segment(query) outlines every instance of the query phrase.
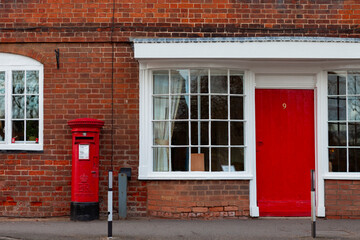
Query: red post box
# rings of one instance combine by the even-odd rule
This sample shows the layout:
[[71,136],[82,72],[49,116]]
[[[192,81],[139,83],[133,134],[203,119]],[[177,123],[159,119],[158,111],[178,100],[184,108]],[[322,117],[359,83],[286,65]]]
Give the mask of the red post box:
[[71,206],[71,220],[87,221],[90,220],[99,219],[99,199],[98,195],[99,191],[99,135],[101,127],[104,125],[104,122],[96,119],[84,118],[69,121],[68,124],[72,129],[72,183]]

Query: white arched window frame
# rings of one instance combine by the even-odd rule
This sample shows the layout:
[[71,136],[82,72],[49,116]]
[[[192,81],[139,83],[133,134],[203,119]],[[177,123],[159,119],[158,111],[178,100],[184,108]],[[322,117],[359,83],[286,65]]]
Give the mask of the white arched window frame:
[[[1,125],[6,125],[1,127],[0,150],[17,150],[38,151],[43,150],[43,64],[31,58],[14,54],[0,53],[0,98],[2,98],[3,103],[0,104],[0,112],[3,111],[0,117]],[[14,78],[18,75],[18,81]],[[17,88],[15,84],[21,86]]]

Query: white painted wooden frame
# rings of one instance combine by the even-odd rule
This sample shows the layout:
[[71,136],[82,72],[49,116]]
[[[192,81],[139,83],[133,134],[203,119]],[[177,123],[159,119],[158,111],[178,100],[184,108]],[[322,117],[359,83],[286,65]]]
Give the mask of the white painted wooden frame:
[[[6,101],[5,110],[5,141],[2,143],[0,143],[0,150],[27,150],[38,151],[43,150],[43,77],[44,79],[43,65],[39,62],[33,59],[23,56],[14,54],[0,53],[0,71],[5,71],[5,87],[6,91],[5,95]],[[11,96],[12,89],[11,82],[11,72],[17,70],[21,71],[26,70],[35,70],[39,71],[39,133],[39,143],[35,144],[31,143],[11,143],[11,132],[12,128],[11,123],[12,108],[11,103],[12,103]]]

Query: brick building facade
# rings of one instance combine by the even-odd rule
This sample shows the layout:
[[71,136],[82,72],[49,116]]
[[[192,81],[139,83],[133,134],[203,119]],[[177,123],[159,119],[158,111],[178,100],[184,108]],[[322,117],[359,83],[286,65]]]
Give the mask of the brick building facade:
[[[6,0],[0,3],[0,52],[4,65],[11,56],[18,55],[29,58],[41,64],[43,71],[43,92],[37,93],[43,99],[42,106],[43,112],[39,119],[39,143],[29,142],[30,146],[40,144],[39,149],[10,147],[17,143],[4,142],[0,154],[0,216],[41,217],[68,216],[70,212],[71,182],[71,130],[67,124],[69,120],[80,118],[96,118],[106,122],[100,134],[100,209],[103,216],[106,212],[107,171],[111,168],[112,154],[115,177],[121,167],[131,167],[133,176],[128,185],[128,217],[202,218],[226,218],[256,216],[256,192],[253,201],[250,192],[254,190],[254,172],[237,176],[228,170],[231,177],[211,175],[210,166],[204,166],[206,174],[171,177],[171,169],[166,168],[169,174],[163,177],[139,176],[141,154],[155,155],[145,149],[140,152],[142,137],[140,128],[146,131],[146,124],[142,127],[140,121],[144,110],[139,101],[142,97],[140,83],[142,66],[155,64],[146,71],[191,68],[188,63],[193,61],[191,56],[182,63],[178,61],[171,66],[171,57],[146,56],[139,49],[139,58],[134,55],[143,38],[152,38],[146,44],[162,45],[161,39],[168,43],[175,39],[194,39],[194,44],[208,41],[234,43],[241,42],[266,41],[263,37],[286,37],[285,42],[304,42],[326,43],[331,42],[342,44],[340,39],[349,39],[348,44],[359,44],[360,5],[357,1],[321,0],[283,0],[279,1],[265,0],[161,0],[98,1],[80,0],[41,0],[21,1]],[[346,144],[334,149],[346,148],[345,169],[338,167],[333,172],[344,173],[340,176],[332,175],[327,164],[315,165],[325,167],[317,180],[322,183],[322,196],[323,212],[318,215],[333,218],[360,218],[360,184],[359,169],[356,162],[360,162],[360,158],[355,149],[360,143],[355,131],[355,144]],[[359,57],[345,55],[340,57],[328,57],[338,61],[352,59],[351,63],[324,66],[320,71],[360,71]],[[216,57],[201,64],[196,60],[197,69],[219,68]],[[13,126],[2,130],[8,135],[14,131],[15,125],[8,112],[3,121]],[[239,144],[238,151],[247,151],[256,142]],[[114,207],[117,212],[117,178],[115,178]],[[356,125],[359,118],[355,117],[353,122],[346,118],[345,126]],[[237,171],[245,171],[248,166],[243,159]],[[0,66],[0,73],[8,74],[12,68]],[[335,166],[335,161],[326,153],[323,162],[330,161]],[[245,71],[252,68],[246,65],[238,70]],[[228,155],[234,146],[228,142]],[[281,42],[285,41],[274,38],[268,42]],[[250,59],[239,56],[236,60],[243,61]],[[189,165],[184,169],[180,166],[179,171],[189,171]],[[323,148],[328,151],[334,145],[330,144]],[[55,50],[59,50],[58,67]],[[5,107],[14,113],[14,107]],[[114,142],[114,150],[112,150],[112,131]],[[320,162],[319,157],[314,157],[313,161]],[[151,167],[145,171],[158,171]],[[247,118],[245,122],[250,123],[252,118]],[[227,76],[233,76],[230,69]],[[209,165],[215,170],[210,159]],[[251,60],[263,60],[259,57]],[[247,73],[243,77],[247,82]],[[296,75],[301,70],[295,69]],[[328,136],[323,141],[327,144]],[[311,37],[319,39],[306,40]],[[228,119],[230,126],[233,120]],[[325,62],[329,59],[319,59]],[[336,160],[341,159],[338,154]]]

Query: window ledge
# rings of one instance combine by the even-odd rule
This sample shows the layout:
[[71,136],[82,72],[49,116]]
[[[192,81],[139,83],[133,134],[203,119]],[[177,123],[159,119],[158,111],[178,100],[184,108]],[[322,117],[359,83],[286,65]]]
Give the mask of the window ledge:
[[360,180],[360,174],[357,172],[353,172],[349,173],[328,173],[323,175],[323,178],[331,180],[331,179],[336,180]]
[[41,144],[0,144],[0,151],[5,150],[17,150],[34,151],[42,151],[43,149],[43,145]]
[[160,173],[152,173],[147,175],[143,174],[140,174],[138,178],[140,180],[249,180],[253,179],[253,175],[248,173],[239,172],[229,173],[221,173],[223,172],[218,173],[198,172],[187,173],[181,172],[170,172],[162,173],[158,172]]

